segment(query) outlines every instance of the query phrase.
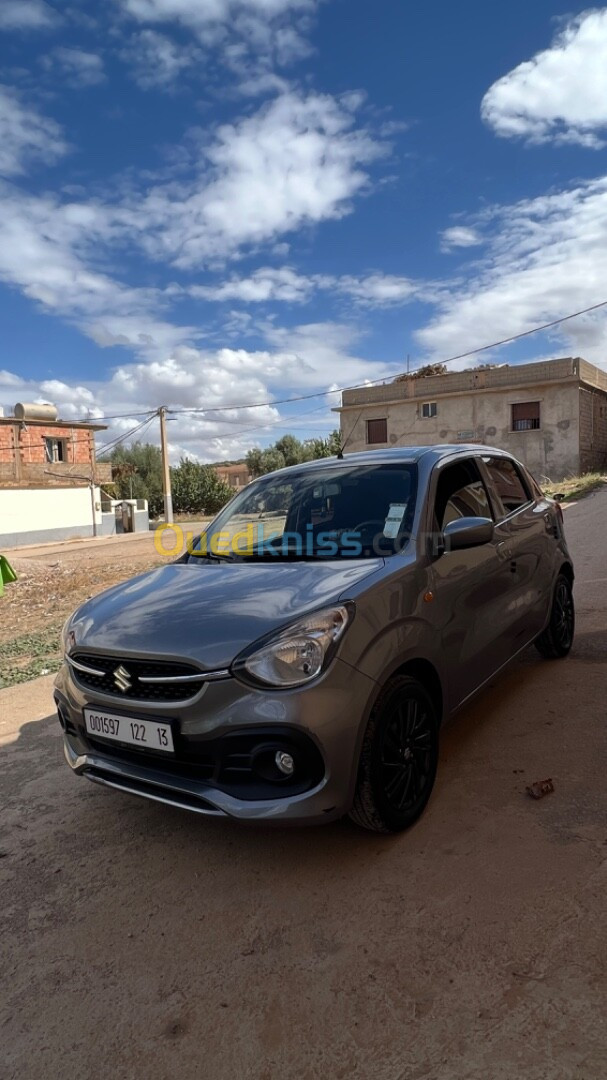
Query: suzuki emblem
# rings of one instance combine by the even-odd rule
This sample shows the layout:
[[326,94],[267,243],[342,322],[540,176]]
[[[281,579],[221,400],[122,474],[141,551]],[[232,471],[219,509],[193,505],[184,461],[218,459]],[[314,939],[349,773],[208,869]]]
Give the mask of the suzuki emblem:
[[114,683],[121,692],[125,693],[132,688],[131,675],[124,666],[120,665],[113,672]]

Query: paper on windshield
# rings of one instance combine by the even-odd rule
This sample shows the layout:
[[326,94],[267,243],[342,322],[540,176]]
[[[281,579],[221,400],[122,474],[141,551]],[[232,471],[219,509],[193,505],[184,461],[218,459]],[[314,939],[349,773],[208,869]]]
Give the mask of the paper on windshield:
[[386,518],[383,532],[385,537],[390,538],[397,538],[407,509],[407,503],[396,503],[390,505],[387,517]]

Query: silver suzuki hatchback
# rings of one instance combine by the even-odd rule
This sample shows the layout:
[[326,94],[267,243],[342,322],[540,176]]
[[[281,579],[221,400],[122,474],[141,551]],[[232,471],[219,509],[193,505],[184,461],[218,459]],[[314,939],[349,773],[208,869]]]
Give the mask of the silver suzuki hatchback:
[[573,568],[564,537],[561,506],[544,496],[527,470],[506,453],[483,446],[442,446],[373,451],[311,462],[266,475],[241,491],[179,558],[88,600],[67,622],[63,631],[65,660],[56,682],[55,696],[68,765],[91,781],[206,815],[255,822],[304,823],[330,821],[348,814],[360,825],[381,833],[409,827],[424,810],[436,778],[440,724],[532,642],[544,657],[565,657],[574,635]]

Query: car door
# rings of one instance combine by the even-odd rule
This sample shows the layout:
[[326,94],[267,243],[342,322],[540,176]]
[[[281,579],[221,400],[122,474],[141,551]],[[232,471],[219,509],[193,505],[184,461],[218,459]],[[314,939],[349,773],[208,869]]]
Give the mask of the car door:
[[485,482],[476,459],[470,456],[436,466],[431,480],[429,496],[429,523],[432,557],[430,575],[434,625],[441,638],[441,646],[449,674],[449,695],[451,708],[455,708],[509,659],[511,652],[511,601],[513,578],[505,545],[510,533],[497,526],[492,542],[463,550],[445,551],[441,545],[442,531],[447,523],[461,517],[495,517]]
[[554,566],[554,515],[548,502],[536,499],[527,479],[515,461],[507,455],[483,455],[481,464],[493,503],[500,531],[503,535],[511,570],[513,588],[509,603],[512,611],[512,650],[517,651],[533,640],[543,630],[551,596]]

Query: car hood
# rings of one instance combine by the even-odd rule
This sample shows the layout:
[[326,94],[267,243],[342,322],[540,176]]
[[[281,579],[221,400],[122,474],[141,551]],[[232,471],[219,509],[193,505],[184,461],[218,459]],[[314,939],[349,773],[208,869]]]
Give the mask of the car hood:
[[169,564],[113,587],[88,601],[74,613],[69,625],[76,647],[110,652],[114,654],[153,654],[157,656],[192,658],[206,671],[227,667],[242,649],[269,632],[312,610],[348,597],[352,588],[364,578],[378,571],[384,561],[374,560],[349,560],[347,564],[313,562],[252,564],[202,563]]

